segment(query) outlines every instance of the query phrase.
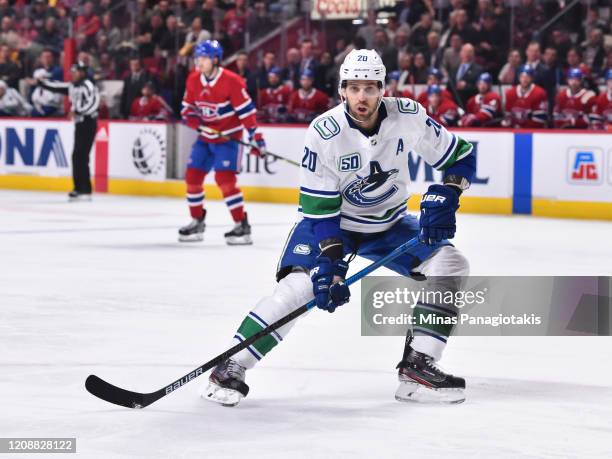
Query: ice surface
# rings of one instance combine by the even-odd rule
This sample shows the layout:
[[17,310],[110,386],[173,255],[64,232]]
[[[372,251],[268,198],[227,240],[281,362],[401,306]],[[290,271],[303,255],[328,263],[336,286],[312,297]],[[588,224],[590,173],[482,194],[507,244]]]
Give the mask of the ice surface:
[[[332,315],[314,310],[247,378],[252,393],[234,410],[216,406],[197,397],[204,376],[144,410],[133,410],[112,406],[89,395],[83,383],[90,372],[127,389],[148,392],[162,387],[225,349],[238,323],[258,298],[271,292],[276,261],[295,215],[293,206],[247,204],[256,244],[249,247],[226,247],[221,234],[232,226],[223,203],[210,202],[206,242],[199,244],[176,243],[176,229],[189,220],[182,200],[97,195],[92,203],[67,203],[64,194],[0,191],[0,437],[77,437],[77,450],[82,457],[241,457],[283,458],[290,457],[612,457],[612,337],[456,338],[451,341],[441,365],[468,380],[467,401],[459,406],[426,406],[395,402],[394,393],[397,385],[394,367],[401,355],[403,338],[360,337],[359,286],[352,288],[354,300]],[[611,223],[514,217],[460,215],[456,243],[470,259],[473,274],[552,275],[612,275],[612,227]],[[355,260],[351,273],[366,263]]]

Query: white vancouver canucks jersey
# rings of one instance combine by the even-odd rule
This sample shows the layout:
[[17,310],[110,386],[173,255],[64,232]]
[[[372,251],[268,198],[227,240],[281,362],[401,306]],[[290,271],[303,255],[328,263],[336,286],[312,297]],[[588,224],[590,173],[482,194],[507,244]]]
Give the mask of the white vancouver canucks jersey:
[[312,122],[307,131],[302,161],[300,184],[300,206],[304,217],[318,219],[341,216],[340,225],[342,229],[366,233],[384,231],[405,214],[410,180],[408,165],[408,152],[420,155],[428,164],[439,170],[444,170],[471,152],[472,144],[449,132],[429,117],[421,105],[410,99],[389,97],[382,100],[381,113],[384,118],[377,133],[369,138],[349,122],[341,104],[327,111]]

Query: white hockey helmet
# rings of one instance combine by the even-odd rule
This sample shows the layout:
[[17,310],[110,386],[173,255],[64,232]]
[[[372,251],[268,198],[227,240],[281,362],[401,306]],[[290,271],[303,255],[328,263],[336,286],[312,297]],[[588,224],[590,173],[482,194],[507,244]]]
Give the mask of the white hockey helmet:
[[339,85],[338,90],[340,91],[344,82],[350,80],[363,80],[376,81],[380,82],[383,88],[385,84],[386,69],[379,54],[375,50],[361,49],[354,49],[348,53],[340,67],[339,78]]

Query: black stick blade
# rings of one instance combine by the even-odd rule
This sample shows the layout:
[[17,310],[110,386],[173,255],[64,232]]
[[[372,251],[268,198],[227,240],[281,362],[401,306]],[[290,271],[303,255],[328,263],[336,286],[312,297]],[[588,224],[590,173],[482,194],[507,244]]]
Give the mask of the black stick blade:
[[145,398],[146,394],[134,392],[122,389],[109,383],[94,375],[91,375],[86,379],[85,386],[88,392],[97,397],[110,403],[130,408],[137,409],[147,406],[150,402],[146,403]]

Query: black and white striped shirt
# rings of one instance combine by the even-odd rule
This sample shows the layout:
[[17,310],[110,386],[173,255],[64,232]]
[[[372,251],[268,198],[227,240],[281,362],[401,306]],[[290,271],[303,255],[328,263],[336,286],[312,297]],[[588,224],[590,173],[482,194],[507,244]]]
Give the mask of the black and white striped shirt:
[[47,90],[68,95],[71,102],[71,109],[75,116],[75,121],[80,122],[86,117],[97,118],[100,101],[100,96],[98,88],[89,79],[85,79],[77,83],[46,80],[39,80],[39,84]]

